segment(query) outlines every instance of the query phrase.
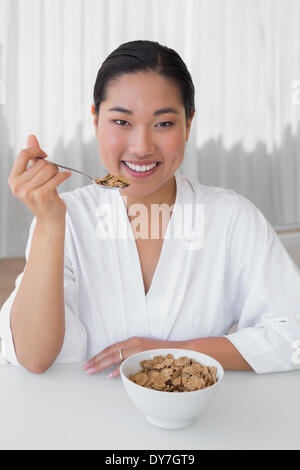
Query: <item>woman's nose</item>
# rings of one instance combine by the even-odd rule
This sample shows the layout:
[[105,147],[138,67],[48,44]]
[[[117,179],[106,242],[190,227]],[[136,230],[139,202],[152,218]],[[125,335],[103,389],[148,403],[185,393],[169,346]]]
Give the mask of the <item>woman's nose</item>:
[[140,129],[140,130],[136,132],[132,135],[132,139],[129,150],[132,155],[136,155],[142,157],[148,155],[152,155],[155,151],[155,146],[152,140],[151,133],[145,130]]

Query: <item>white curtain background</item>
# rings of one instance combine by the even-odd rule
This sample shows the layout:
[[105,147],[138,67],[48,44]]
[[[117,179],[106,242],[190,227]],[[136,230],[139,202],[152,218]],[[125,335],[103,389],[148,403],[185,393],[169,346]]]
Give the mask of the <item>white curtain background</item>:
[[[292,103],[292,85],[300,78],[300,0],[0,0],[0,80],[3,97],[0,106],[0,154],[1,158],[0,257],[23,256],[32,214],[23,204],[11,195],[7,180],[15,158],[21,148],[25,148],[28,134],[35,134],[51,160],[77,168],[96,176],[106,174],[97,150],[90,109],[93,101],[93,89],[98,69],[108,54],[122,43],[138,39],[155,40],[174,49],[181,55],[192,75],[196,90],[196,113],[184,161],[178,172],[197,179],[203,184],[230,188],[245,196],[258,206],[274,227],[300,223],[300,104]],[[74,175],[59,187],[60,193],[90,183],[86,178]]]

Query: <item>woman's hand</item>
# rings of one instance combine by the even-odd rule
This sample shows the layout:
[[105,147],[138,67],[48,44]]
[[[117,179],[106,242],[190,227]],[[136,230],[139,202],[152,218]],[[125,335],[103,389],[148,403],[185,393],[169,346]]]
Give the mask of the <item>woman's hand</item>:
[[[163,348],[186,348],[186,341],[167,341],[150,338],[138,337],[132,337],[130,339],[116,343],[106,348],[83,365],[83,367],[88,374],[93,374],[101,371],[111,366],[122,362],[120,356],[119,351],[121,348],[124,359],[138,352],[154,349]],[[120,365],[110,373],[108,377],[112,378],[120,375]]]
[[[68,178],[72,172],[59,172],[55,165],[45,160],[47,154],[40,148],[38,140],[34,135],[30,135],[27,140],[27,148],[22,150],[18,155],[16,159],[8,179],[8,184],[11,189],[13,195],[23,202],[34,214],[38,220],[45,221],[56,220],[64,218],[66,209],[64,202],[58,195],[56,187]],[[28,162],[31,162],[31,166],[27,168]]]

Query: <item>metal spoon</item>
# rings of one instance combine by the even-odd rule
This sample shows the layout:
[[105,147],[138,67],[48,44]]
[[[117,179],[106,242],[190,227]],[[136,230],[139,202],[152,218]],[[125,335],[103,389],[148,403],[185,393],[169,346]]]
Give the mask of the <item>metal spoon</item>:
[[[125,188],[129,186],[129,184],[120,186],[109,186],[104,184],[100,181],[98,181],[102,179],[100,178],[94,178],[83,172],[76,169],[61,165],[49,160],[46,160],[49,162],[53,164],[57,167],[58,167],[76,172],[83,175],[87,177],[94,183],[103,188],[112,190]],[[43,159],[40,157],[36,157],[41,159]]]

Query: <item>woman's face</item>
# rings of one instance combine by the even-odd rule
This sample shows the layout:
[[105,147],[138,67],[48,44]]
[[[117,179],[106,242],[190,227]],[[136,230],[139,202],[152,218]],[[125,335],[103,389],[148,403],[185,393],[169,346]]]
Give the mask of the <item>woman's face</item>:
[[[99,119],[94,115],[94,122],[100,157],[107,170],[112,174],[122,174],[129,180],[130,186],[121,192],[128,195],[147,195],[157,190],[172,177],[180,165],[184,156],[185,144],[188,138],[192,117],[186,124],[185,115],[185,110],[181,100],[180,90],[173,82],[153,72],[140,72],[133,74],[126,74],[111,82],[107,90],[107,99],[101,103],[99,111]],[[125,164],[136,165],[131,169]],[[155,169],[147,169],[155,165]],[[91,112],[94,114],[94,105]]]

